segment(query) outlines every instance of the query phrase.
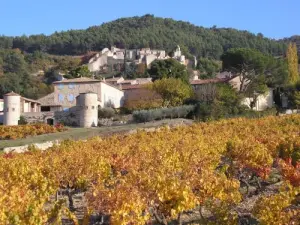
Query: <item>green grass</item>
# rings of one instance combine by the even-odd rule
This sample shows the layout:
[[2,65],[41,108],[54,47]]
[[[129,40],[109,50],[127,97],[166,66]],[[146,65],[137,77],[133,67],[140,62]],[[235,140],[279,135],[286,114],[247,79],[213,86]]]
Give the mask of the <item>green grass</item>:
[[164,120],[151,122],[147,123],[131,124],[119,126],[104,127],[88,128],[68,128],[68,130],[63,132],[41,135],[32,137],[28,137],[23,139],[11,140],[0,140],[0,149],[7,147],[13,147],[27,145],[35,143],[41,143],[49,141],[62,140],[70,139],[74,140],[85,139],[90,138],[96,136],[105,136],[117,133],[122,133],[134,129],[154,127],[170,124],[175,124],[181,121],[188,121],[183,119],[175,119],[171,120]]

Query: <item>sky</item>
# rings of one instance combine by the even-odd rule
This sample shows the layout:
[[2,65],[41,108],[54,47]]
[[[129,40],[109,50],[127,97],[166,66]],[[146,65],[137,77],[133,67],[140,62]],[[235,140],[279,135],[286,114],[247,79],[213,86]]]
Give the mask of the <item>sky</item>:
[[253,33],[261,33],[270,38],[278,39],[295,35],[300,35],[299,14],[300,16],[300,0],[171,0],[105,0],[0,0],[0,35],[13,36],[40,34],[44,34],[48,35],[57,31],[64,31],[72,29],[85,29],[91,26],[100,25],[105,22],[109,22],[122,17],[141,16],[147,14],[152,14],[159,17],[170,18],[177,20],[187,21],[198,26],[209,27],[215,26],[220,27],[229,27],[243,30],[247,30]]

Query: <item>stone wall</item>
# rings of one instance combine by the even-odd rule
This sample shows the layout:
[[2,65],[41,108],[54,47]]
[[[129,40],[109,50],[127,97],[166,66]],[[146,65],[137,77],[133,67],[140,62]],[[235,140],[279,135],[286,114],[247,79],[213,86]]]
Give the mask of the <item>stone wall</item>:
[[68,111],[59,111],[55,112],[54,119],[55,123],[61,123],[65,125],[66,126],[79,126],[79,111],[77,107],[73,107]]
[[54,112],[25,112],[27,113],[22,113],[21,116],[24,117],[25,120],[29,123],[35,123],[39,122],[42,123],[46,123],[48,118],[53,118],[54,120]]
[[48,118],[49,119],[53,119],[54,124],[61,123],[62,123],[67,126],[79,126],[79,110],[77,107],[73,107],[68,110],[70,111],[64,111],[48,112],[44,112],[26,113],[22,113],[21,116],[23,116],[28,123],[35,123],[39,122],[42,123],[47,123]]
[[6,153],[12,152],[17,153],[22,153],[28,151],[28,149],[32,148],[32,147],[36,148],[40,150],[46,150],[51,147],[59,144],[59,141],[57,140],[53,141],[52,141],[41,143],[35,143],[31,145],[18,146],[14,147],[8,147],[3,149],[3,152]]

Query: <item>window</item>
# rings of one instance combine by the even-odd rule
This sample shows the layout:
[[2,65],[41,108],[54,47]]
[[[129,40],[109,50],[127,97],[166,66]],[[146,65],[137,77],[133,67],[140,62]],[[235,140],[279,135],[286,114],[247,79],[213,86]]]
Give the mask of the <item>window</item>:
[[47,112],[51,111],[51,110],[50,106],[41,106],[41,112]]
[[12,108],[13,113],[15,110],[15,108]]
[[72,94],[68,94],[68,100],[69,102],[73,102],[74,100],[74,95]]
[[95,108],[95,106],[92,106],[93,111]]
[[64,100],[64,95],[62,94],[58,94],[58,100],[59,102],[63,102]]
[[7,107],[6,112],[9,112],[9,108],[8,109]]
[[69,89],[74,89],[75,87],[76,86],[72,83],[71,83],[68,85]]
[[62,90],[64,88],[64,84],[59,84],[58,87],[59,90]]
[[88,106],[86,106],[85,109],[88,110]]

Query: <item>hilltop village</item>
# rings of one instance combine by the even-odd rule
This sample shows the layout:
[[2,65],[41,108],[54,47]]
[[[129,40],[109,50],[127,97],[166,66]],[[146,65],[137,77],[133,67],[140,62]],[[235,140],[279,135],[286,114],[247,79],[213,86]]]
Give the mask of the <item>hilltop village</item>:
[[[87,127],[97,126],[98,122],[98,109],[109,107],[115,109],[120,109],[128,102],[153,101],[160,99],[159,94],[149,88],[149,84],[153,83],[153,79],[150,77],[131,79],[124,79],[122,76],[116,77],[96,79],[92,77],[82,77],[67,79],[62,74],[52,83],[54,88],[53,92],[37,100],[29,99],[12,92],[4,95],[4,99],[0,100],[2,115],[2,120],[4,125],[17,125],[20,116],[24,117],[28,122],[43,122],[51,124],[63,123],[69,125]],[[105,70],[112,65],[124,63],[125,58],[131,62],[129,63],[145,64],[148,69],[153,61],[158,60],[165,60],[172,59],[187,67],[190,63],[182,53],[178,45],[172,57],[166,55],[165,50],[153,50],[149,49],[131,50],[120,49],[113,47],[111,49],[105,48],[100,52],[91,57],[87,64],[89,71],[94,74],[100,71]],[[218,73],[214,79],[199,79],[199,74],[194,70],[188,81],[194,91],[204,99],[210,98],[215,85],[221,83],[230,85],[237,91],[241,90],[242,80],[239,75],[234,75],[229,72]],[[261,111],[273,107],[273,88],[266,91],[267,92],[257,97],[256,105],[251,109]],[[244,105],[250,108],[252,98],[244,98],[242,101]],[[196,59],[192,64],[197,65]]]
[[[270,225],[299,224],[300,150],[300,61],[298,57],[300,46],[300,35],[280,40],[267,38],[261,33],[256,34],[231,28],[204,27],[168,18],[158,18],[148,14],[141,17],[122,18],[85,29],[64,31],[46,35],[0,36],[0,225],[83,224],[157,225],[186,224],[236,225],[261,224]],[[45,21],[53,23],[53,14],[61,24],[91,21],[96,18],[105,18],[104,9],[111,16],[115,16],[121,4],[117,2],[113,7],[96,0],[87,11],[82,4],[38,4],[22,9],[22,14],[16,12],[16,3],[12,3],[12,15],[16,15],[16,20],[3,20],[6,25],[17,21],[18,26],[8,26],[20,32],[22,23],[17,16],[33,13],[27,17],[41,20],[30,24],[32,33],[40,21],[43,29],[51,29]],[[289,17],[297,7],[290,3],[276,11],[278,4],[265,4],[266,9],[255,11],[255,20],[249,20],[247,10],[258,7],[256,3],[243,4],[238,13],[227,11],[232,6],[227,2],[219,9],[229,12],[230,16],[219,15],[221,20],[237,18],[239,23],[259,21],[270,23],[265,14],[266,10],[278,15],[278,21]],[[191,15],[191,5],[200,12],[211,12],[212,8],[206,9],[206,3],[180,3],[180,17]],[[131,11],[149,9],[142,4],[130,4],[124,1],[122,10],[127,13],[125,5],[131,7]],[[280,29],[272,30],[280,33],[281,27],[292,24],[276,23],[273,15],[272,22]],[[198,13],[194,19],[203,15],[213,22],[212,18]],[[161,6],[167,6],[165,2],[159,2]],[[172,1],[172,9],[178,7]],[[288,14],[283,11],[289,9]]]

